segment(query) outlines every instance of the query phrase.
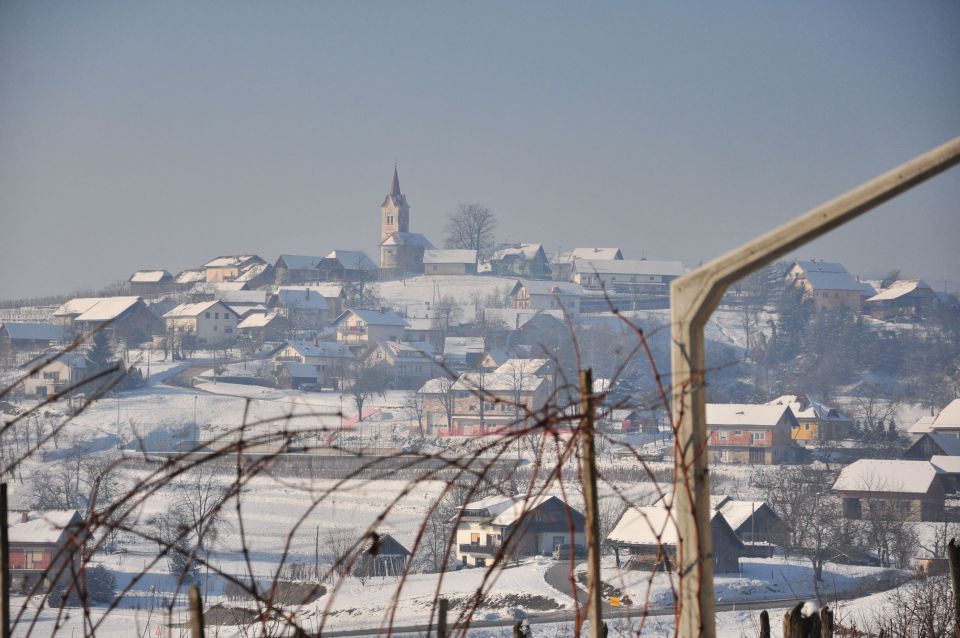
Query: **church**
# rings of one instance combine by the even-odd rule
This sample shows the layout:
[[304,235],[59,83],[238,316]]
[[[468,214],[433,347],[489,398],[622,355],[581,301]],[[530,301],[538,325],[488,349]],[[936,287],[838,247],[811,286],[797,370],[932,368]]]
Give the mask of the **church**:
[[423,234],[409,232],[410,209],[405,196],[400,189],[397,167],[395,167],[391,189],[381,205],[381,228],[379,248],[379,268],[381,277],[398,276],[407,273],[422,273],[424,269],[423,262],[424,251],[434,248]]

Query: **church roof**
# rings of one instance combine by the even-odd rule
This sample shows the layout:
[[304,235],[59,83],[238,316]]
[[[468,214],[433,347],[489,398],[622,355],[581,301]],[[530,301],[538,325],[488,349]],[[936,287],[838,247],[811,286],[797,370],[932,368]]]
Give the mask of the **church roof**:
[[408,246],[416,246],[421,247],[425,250],[429,250],[433,249],[433,245],[429,241],[423,234],[397,231],[392,233],[385,239],[381,243],[381,245],[389,246],[393,245]]
[[384,207],[391,203],[397,207],[405,206],[407,205],[405,197],[401,192],[399,183],[399,179],[396,164],[395,167],[390,193],[385,198],[380,207]]

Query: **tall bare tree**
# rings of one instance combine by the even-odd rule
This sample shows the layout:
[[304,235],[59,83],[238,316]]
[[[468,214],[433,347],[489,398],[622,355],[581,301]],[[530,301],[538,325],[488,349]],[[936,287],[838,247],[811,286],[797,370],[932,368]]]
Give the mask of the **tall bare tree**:
[[456,212],[450,214],[445,230],[446,231],[445,246],[450,248],[476,250],[479,258],[489,256],[494,244],[494,231],[496,227],[496,218],[490,209],[479,204],[460,203]]

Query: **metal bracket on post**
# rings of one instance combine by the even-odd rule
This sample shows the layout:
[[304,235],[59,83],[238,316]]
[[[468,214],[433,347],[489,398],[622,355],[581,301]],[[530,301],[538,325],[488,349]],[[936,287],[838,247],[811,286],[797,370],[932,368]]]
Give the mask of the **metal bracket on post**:
[[674,509],[678,531],[678,634],[685,638],[700,636],[712,638],[715,634],[712,543],[711,539],[704,373],[704,326],[730,284],[778,258],[887,201],[960,162],[960,138],[956,138],[816,208],[673,281],[671,285],[672,369],[672,419],[676,435],[675,448]]

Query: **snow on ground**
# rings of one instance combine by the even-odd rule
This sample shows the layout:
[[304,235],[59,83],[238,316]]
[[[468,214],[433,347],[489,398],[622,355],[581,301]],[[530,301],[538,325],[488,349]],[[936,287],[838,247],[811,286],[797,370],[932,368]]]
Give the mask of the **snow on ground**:
[[518,278],[467,275],[457,276],[422,275],[403,279],[380,282],[379,287],[380,296],[399,309],[407,311],[407,316],[422,318],[429,305],[445,297],[453,297],[465,310],[469,307],[471,314],[475,295],[479,294],[482,299],[493,293],[513,288]]
[[[809,561],[782,557],[768,558],[745,558],[740,560],[741,574],[715,574],[714,584],[717,603],[743,602],[764,598],[812,598],[814,594],[812,587],[812,570]],[[673,574],[661,572],[653,575],[649,571],[617,569],[613,557],[605,557],[601,575],[605,582],[628,594],[636,605],[647,599],[654,605],[665,605],[671,603],[676,580]],[[906,575],[899,570],[885,568],[827,563],[824,568],[820,591],[825,598],[848,593],[866,585],[891,582]]]

